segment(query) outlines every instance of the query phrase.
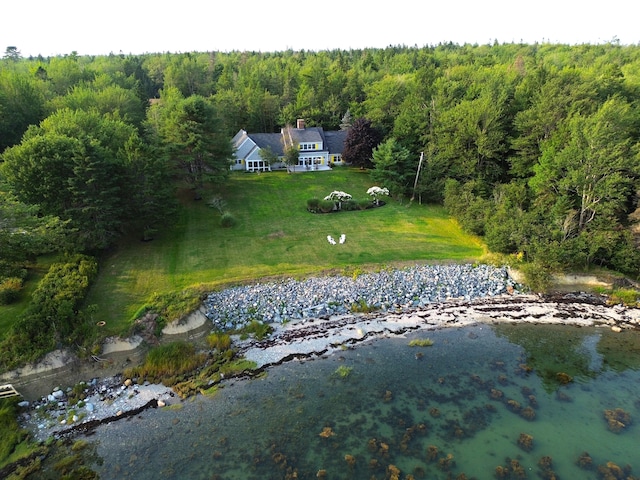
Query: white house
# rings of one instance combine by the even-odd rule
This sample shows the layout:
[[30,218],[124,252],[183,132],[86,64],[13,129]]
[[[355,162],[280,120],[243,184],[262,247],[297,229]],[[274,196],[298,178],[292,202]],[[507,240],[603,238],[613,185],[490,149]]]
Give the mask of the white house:
[[[299,150],[299,160],[294,170],[299,171],[328,170],[333,165],[343,165],[342,152],[347,131],[324,131],[322,127],[305,127],[304,120],[299,119],[295,128],[291,127],[282,128],[280,133],[248,133],[244,130],[240,130],[234,137],[232,141],[235,150],[234,157],[234,162],[231,167],[234,170],[259,171],[268,171],[287,168],[282,161],[285,147],[292,145],[297,145]],[[280,161],[270,165],[262,159],[259,151],[264,148],[270,148]]]

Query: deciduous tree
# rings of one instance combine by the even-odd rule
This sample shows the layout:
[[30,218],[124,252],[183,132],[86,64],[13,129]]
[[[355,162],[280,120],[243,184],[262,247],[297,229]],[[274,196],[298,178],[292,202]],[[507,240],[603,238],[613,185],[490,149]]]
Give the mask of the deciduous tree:
[[542,198],[548,198],[556,205],[564,205],[564,212],[559,212],[571,226],[572,232],[569,236],[577,235],[599,216],[606,216],[616,223],[625,209],[630,196],[635,193],[634,184],[640,174],[640,161],[637,148],[632,141],[632,123],[633,114],[628,104],[617,97],[605,102],[594,115],[574,114],[552,140],[545,143],[540,161],[534,168],[535,174],[530,183],[536,193]]
[[502,179],[505,172],[502,163],[505,146],[505,137],[502,124],[502,99],[497,99],[488,94],[473,100],[464,100],[438,116],[434,126],[434,145],[435,155],[432,161],[448,165],[448,176],[463,181],[478,180],[490,186]]
[[10,193],[0,190],[0,243],[2,247],[0,251],[0,277],[17,275],[17,270],[25,268],[29,262],[39,255],[56,251],[65,251],[66,223],[56,217],[42,215],[37,206],[28,205],[18,201]]
[[29,204],[39,205],[43,213],[70,220],[70,225],[78,231],[74,236],[80,250],[93,250],[106,248],[121,234],[126,212],[125,204],[127,200],[126,170],[123,154],[125,145],[130,138],[138,136],[135,128],[119,120],[105,118],[96,112],[63,110],[57,112],[26,133],[21,143],[7,150],[3,156],[2,173],[6,178],[8,184],[19,200]]
[[29,125],[36,124],[45,117],[45,95],[41,83],[36,78],[28,76],[13,68],[0,68],[0,153],[7,147],[19,143],[22,136],[27,129]]
[[343,157],[344,161],[355,166],[362,168],[367,168],[372,166],[372,157],[373,149],[378,146],[381,140],[381,135],[379,131],[373,127],[371,121],[364,118],[359,118],[354,121],[352,126],[348,131],[344,142]]
[[285,147],[284,152],[284,156],[283,161],[287,169],[287,172],[290,173],[296,169],[294,168],[298,165],[299,159],[299,149],[296,144]]

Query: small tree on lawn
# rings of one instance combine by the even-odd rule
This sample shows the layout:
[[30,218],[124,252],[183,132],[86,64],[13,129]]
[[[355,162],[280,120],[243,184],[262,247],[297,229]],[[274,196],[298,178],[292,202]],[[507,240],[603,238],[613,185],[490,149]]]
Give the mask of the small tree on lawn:
[[380,199],[383,196],[388,196],[390,191],[386,188],[382,188],[377,186],[373,186],[367,190],[367,194],[371,196],[373,199],[373,201],[378,207]]
[[274,152],[270,146],[263,147],[259,151],[259,155],[266,165],[270,166],[274,164],[278,161],[278,155]]
[[290,173],[295,170],[295,166],[298,164],[299,158],[299,150],[296,145],[292,145],[285,148],[283,161],[287,168],[287,172]]

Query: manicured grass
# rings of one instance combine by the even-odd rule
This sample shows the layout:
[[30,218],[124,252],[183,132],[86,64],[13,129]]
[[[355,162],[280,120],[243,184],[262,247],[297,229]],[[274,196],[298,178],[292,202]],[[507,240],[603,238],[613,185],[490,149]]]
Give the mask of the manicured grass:
[[[135,240],[124,244],[101,262],[101,272],[87,299],[86,305],[97,305],[96,321],[105,320],[104,333],[120,333],[129,326],[132,318],[154,293],[160,294],[199,285],[205,290],[229,284],[248,282],[271,276],[303,276],[331,270],[344,270],[365,265],[387,265],[412,261],[455,261],[476,260],[484,254],[484,246],[479,239],[464,233],[441,207],[402,203],[388,198],[385,206],[376,209],[325,214],[311,214],[306,209],[306,201],[313,197],[322,198],[334,190],[346,191],[356,199],[367,199],[366,190],[373,184],[367,172],[351,169],[337,168],[331,171],[290,174],[283,172],[256,174],[236,173],[221,192],[228,211],[238,220],[233,228],[221,228],[219,212],[207,205],[207,194],[201,202],[192,201],[189,191],[181,192],[181,207],[171,226],[156,239],[146,243]],[[325,238],[330,235],[337,239],[342,234],[346,235],[346,244],[330,245]]]

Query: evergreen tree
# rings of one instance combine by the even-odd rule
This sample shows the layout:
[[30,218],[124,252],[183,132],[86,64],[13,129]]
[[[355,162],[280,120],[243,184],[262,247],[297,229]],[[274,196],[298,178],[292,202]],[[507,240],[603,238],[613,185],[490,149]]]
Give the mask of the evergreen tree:
[[374,168],[371,172],[371,179],[378,184],[388,188],[392,195],[397,197],[410,196],[414,180],[417,164],[417,160],[411,153],[411,152],[399,144],[393,137],[378,145],[373,151],[372,157]]
[[340,125],[340,130],[350,130],[348,129],[352,127],[352,118],[351,113],[349,109],[348,108],[344,116],[342,117]]
[[19,60],[22,58],[21,53],[16,46],[7,46],[3,57],[5,60],[14,61],[14,62]]
[[228,177],[233,150],[229,138],[225,135],[222,123],[218,117],[214,108],[208,100],[200,96],[194,95],[163,107],[166,111],[161,116],[159,132],[160,138],[170,160],[195,192],[195,198],[200,200],[205,183],[220,184]]

